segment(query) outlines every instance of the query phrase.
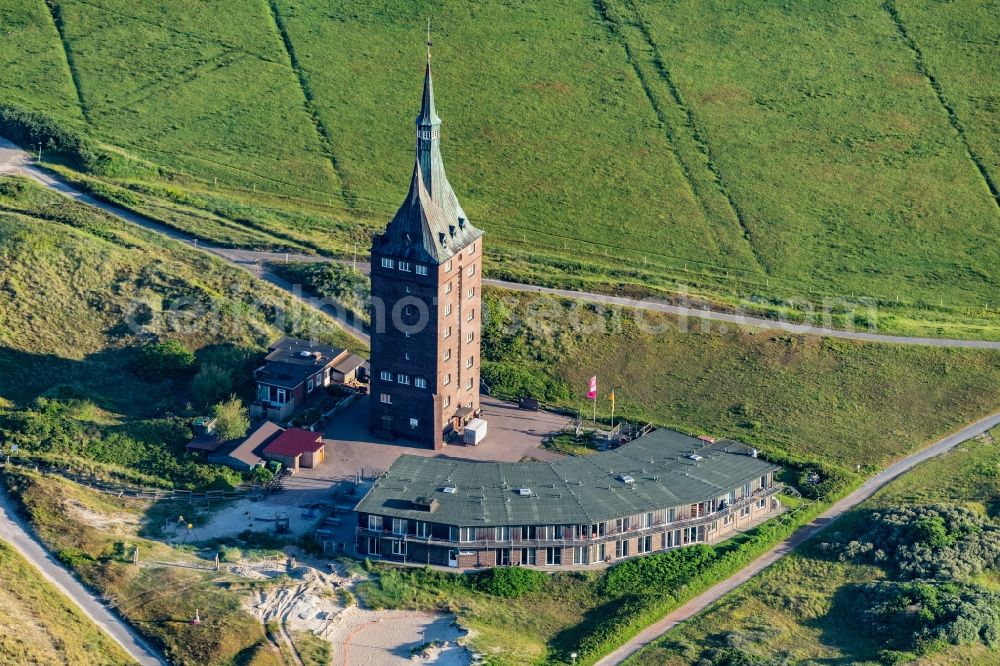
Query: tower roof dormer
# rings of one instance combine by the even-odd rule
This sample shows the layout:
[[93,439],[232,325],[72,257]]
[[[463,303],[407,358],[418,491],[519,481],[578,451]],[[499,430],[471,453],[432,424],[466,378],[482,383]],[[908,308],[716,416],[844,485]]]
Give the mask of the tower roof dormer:
[[483,232],[470,223],[447,179],[440,151],[440,118],[436,115],[430,59],[430,41],[429,41],[420,114],[416,118],[416,157],[409,190],[406,199],[382,234],[374,239],[373,249],[383,253],[415,260],[442,263],[481,236]]

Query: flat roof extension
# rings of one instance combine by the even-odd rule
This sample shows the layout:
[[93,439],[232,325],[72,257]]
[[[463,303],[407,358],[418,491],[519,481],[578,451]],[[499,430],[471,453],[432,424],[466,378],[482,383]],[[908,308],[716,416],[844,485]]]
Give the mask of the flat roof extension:
[[[716,498],[753,479],[777,470],[778,466],[752,456],[750,447],[731,441],[709,443],[672,430],[660,429],[612,451],[548,462],[490,463],[402,455],[356,506],[355,511],[466,527],[506,525],[577,524],[593,523]],[[438,505],[432,512],[418,509],[413,502],[420,497],[437,499]]]

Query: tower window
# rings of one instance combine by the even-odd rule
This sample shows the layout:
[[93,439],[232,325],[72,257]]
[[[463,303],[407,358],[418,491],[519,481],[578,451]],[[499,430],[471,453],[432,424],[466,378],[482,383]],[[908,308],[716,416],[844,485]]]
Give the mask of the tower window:
[[384,404],[390,404],[392,403],[391,396],[390,394],[386,393],[381,393],[380,398],[380,402]]
[[392,372],[388,370],[382,370],[380,373],[380,378],[385,381],[392,381]]
[[467,335],[466,340],[467,343],[472,343],[474,339],[474,333],[470,331]]
[[425,265],[417,264],[415,271],[417,275],[426,276],[428,273],[427,266]]
[[451,374],[449,373],[450,374],[446,374],[443,381],[443,385],[445,386],[450,385],[451,381]]
[[452,329],[451,327],[447,327],[444,332],[444,336],[442,336],[446,339],[450,337],[452,333]]
[[411,270],[411,266],[410,262],[406,261],[400,260],[398,266],[399,271],[410,272]]
[[472,299],[475,295],[475,287],[470,287],[467,292],[467,298]]
[[471,276],[475,275],[475,264],[474,264],[468,267],[467,275],[471,277]]
[[452,270],[453,264],[453,260],[450,259],[446,262],[445,267],[445,272],[449,272]]
[[390,268],[390,269],[394,267],[394,261],[392,258],[384,257],[381,260],[381,264],[383,268]]
[[426,388],[427,384],[426,379],[422,377],[414,377],[414,384],[416,388],[422,388],[420,389]]
[[450,406],[451,402],[451,396],[446,396],[444,400],[443,406],[446,408]]
[[476,247],[476,243],[472,243],[468,249],[468,254],[471,255],[475,253]]
[[443,356],[443,360],[446,361],[450,360],[451,356],[452,353],[450,348],[449,348],[444,351]]
[[466,382],[466,389],[467,389],[471,390],[473,386],[473,382],[472,378],[468,378]]
[[413,428],[417,428],[419,424],[419,422],[417,418],[411,418],[409,419],[410,427]]
[[444,315],[447,316],[451,314],[452,312],[452,303],[447,303],[444,310]]
[[444,290],[445,295],[446,294],[450,294],[452,291],[453,286],[451,282],[447,283],[446,284]]
[[470,310],[467,314],[466,320],[471,322],[474,318],[474,310]]
[[467,359],[466,367],[468,368],[472,368],[474,364],[474,358],[475,357],[471,356]]
[[410,376],[400,372],[397,376],[398,383],[405,385],[410,385]]

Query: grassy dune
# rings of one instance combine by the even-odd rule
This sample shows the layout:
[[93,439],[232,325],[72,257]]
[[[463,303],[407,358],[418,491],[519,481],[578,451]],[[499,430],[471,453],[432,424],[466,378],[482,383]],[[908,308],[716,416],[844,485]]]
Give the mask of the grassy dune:
[[39,575],[37,571],[5,542],[0,542],[0,564],[3,568],[8,583],[0,587],[0,664],[45,664],[70,663],[82,666],[109,666],[133,663],[122,649],[105,635],[68,600]]

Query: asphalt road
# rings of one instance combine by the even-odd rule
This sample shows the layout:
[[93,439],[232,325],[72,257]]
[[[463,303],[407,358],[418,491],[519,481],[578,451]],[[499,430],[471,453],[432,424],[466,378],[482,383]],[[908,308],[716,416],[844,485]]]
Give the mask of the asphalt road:
[[621,663],[630,656],[674,627],[702,611],[789,553],[807,540],[817,535],[843,514],[871,496],[889,482],[918,464],[948,451],[963,442],[1000,425],[999,411],[923,449],[900,460],[869,479],[856,490],[836,503],[815,519],[795,532],[786,540],[778,544],[732,576],[714,586],[648,627],[624,645],[597,662],[597,666],[612,666]]
[[[967,340],[889,335],[875,332],[846,330],[781,321],[712,310],[706,307],[688,307],[650,299],[640,300],[595,293],[544,287],[493,279],[483,279],[484,284],[514,291],[555,295],[586,302],[658,312],[699,320],[715,321],[721,324],[777,330],[794,334],[819,335],[852,340],[895,344],[988,349],[1000,349],[1000,341]],[[325,261],[314,255],[279,253],[217,247],[114,205],[96,200],[56,178],[50,173],[33,165],[31,156],[12,143],[0,137],[0,173],[19,172],[68,197],[96,207],[128,221],[219,257],[286,290],[290,286],[261,265],[269,262],[294,261]],[[328,305],[320,308],[351,334],[368,344],[368,336],[363,330],[337,314],[336,308]],[[371,267],[366,263],[359,263],[358,268],[367,274]],[[295,294],[302,300],[307,301],[315,297],[309,294]]]
[[[0,539],[9,543],[38,570],[40,574],[76,605],[88,617],[114,640],[140,665],[159,666],[167,664],[132,628],[113,614],[81,583],[63,568],[59,562],[33,537],[16,513],[12,503],[4,490],[0,489]],[[8,579],[4,584],[12,584]]]

